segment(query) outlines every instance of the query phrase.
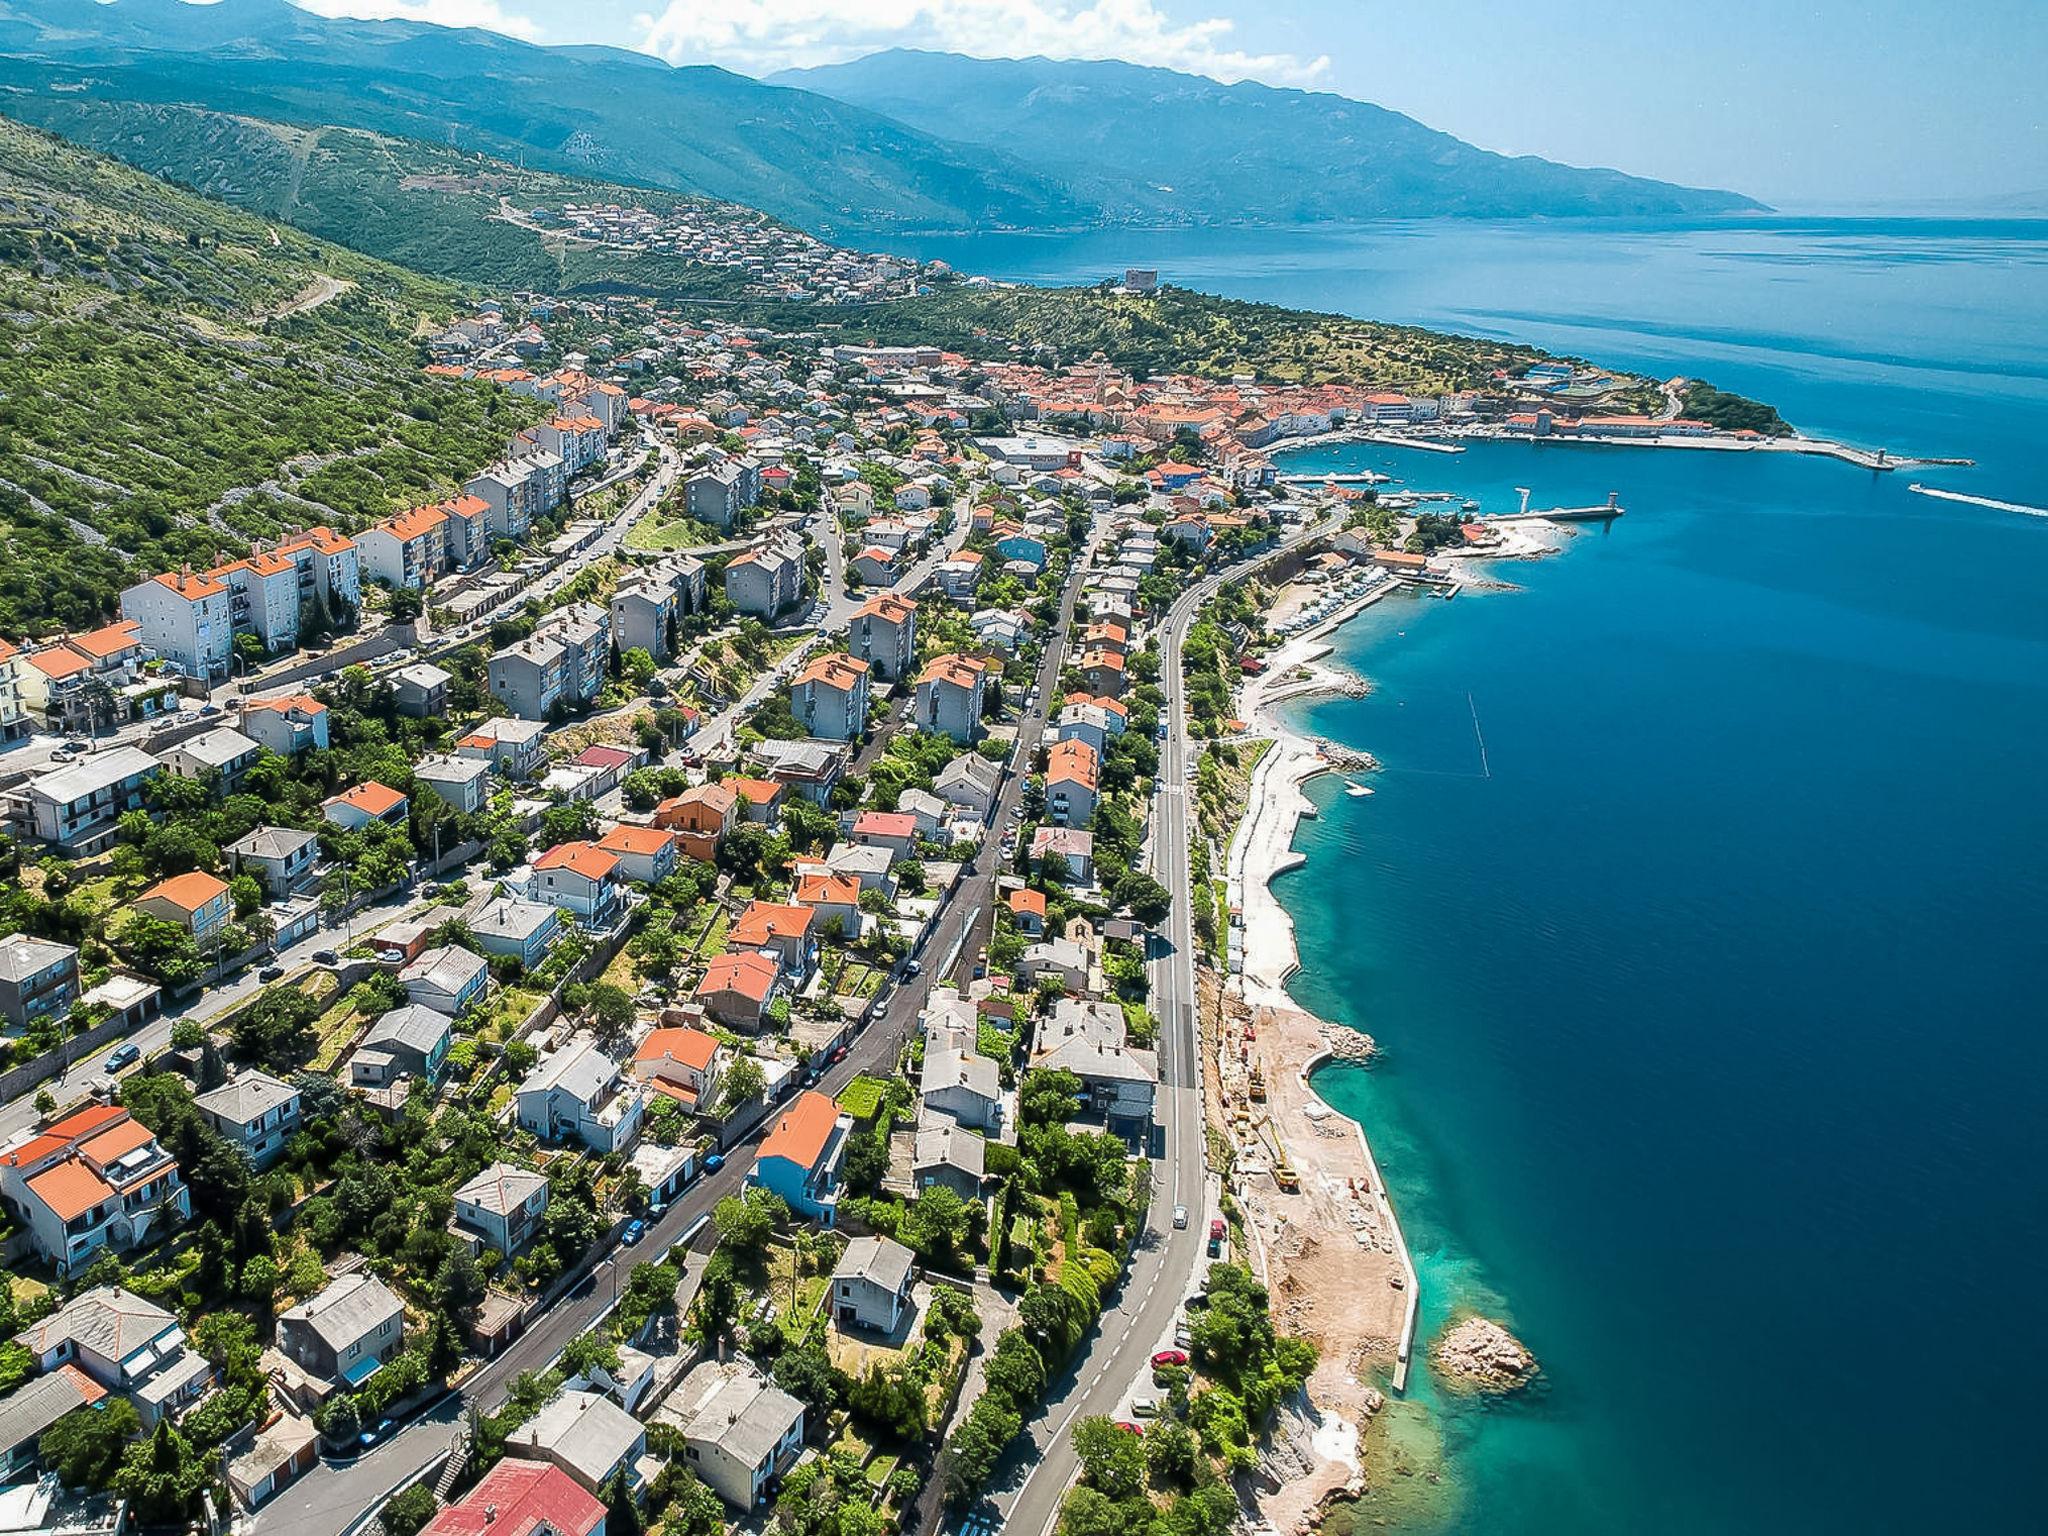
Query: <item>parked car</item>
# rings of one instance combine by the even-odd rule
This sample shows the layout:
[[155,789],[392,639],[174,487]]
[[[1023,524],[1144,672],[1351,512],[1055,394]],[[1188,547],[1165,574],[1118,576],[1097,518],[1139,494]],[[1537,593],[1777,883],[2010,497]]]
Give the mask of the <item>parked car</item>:
[[915,978],[921,974],[921,962],[916,959],[910,959],[904,967],[904,975],[909,978]]
[[642,1240],[646,1231],[646,1222],[637,1218],[628,1222],[621,1234],[620,1241],[622,1246],[635,1246]]
[[274,963],[262,967],[258,974],[259,981],[267,984],[281,979],[285,973],[284,966]]
[[1119,1420],[1115,1422],[1115,1427],[1133,1435],[1142,1436],[1144,1432],[1142,1425],[1128,1420]]
[[1221,1256],[1225,1235],[1225,1225],[1222,1218],[1212,1218],[1209,1229],[1208,1250],[1211,1257]]
[[116,1072],[140,1060],[140,1048],[132,1042],[124,1042],[113,1049],[106,1058],[105,1069],[110,1072]]
[[90,741],[83,737],[72,737],[66,739],[63,744],[65,748],[78,752],[88,751],[91,745]]
[[1160,1350],[1152,1356],[1153,1367],[1182,1367],[1188,1364],[1188,1356],[1184,1351],[1177,1349]]
[[336,951],[329,949],[320,949],[313,952],[312,959],[315,964],[332,967],[339,965],[339,957]]
[[1134,1418],[1140,1419],[1157,1418],[1161,1413],[1161,1403],[1156,1397],[1137,1397],[1132,1400],[1131,1409]]
[[837,1064],[845,1059],[848,1053],[846,1046],[842,1045],[835,1048],[829,1055],[827,1059],[829,1064]]
[[209,701],[198,712],[203,716],[219,716],[223,711],[220,706]]
[[705,1172],[715,1172],[724,1165],[725,1159],[721,1153],[714,1152],[707,1155],[704,1161]]

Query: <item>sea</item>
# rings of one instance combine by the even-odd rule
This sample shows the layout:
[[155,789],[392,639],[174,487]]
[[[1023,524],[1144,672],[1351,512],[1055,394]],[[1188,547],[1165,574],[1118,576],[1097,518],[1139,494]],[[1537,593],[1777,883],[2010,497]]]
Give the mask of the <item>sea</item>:
[[1136,265],[1209,291],[1525,341],[1661,377],[1682,372],[1771,402],[1811,434],[1975,465],[1879,474],[1806,457],[1493,442],[1452,457],[1366,444],[1292,455],[1288,471],[1373,470],[1498,511],[1620,500],[1625,517],[1578,531],[1555,559],[1491,567],[1504,590],[1386,601],[1337,634],[1335,659],[1372,680],[1372,694],[1304,706],[1301,725],[1382,759],[1370,798],[1323,778],[1296,842],[1308,859],[1276,886],[1299,928],[1301,1004],[1376,1039],[1375,1064],[1325,1068],[1317,1087],[1369,1129],[1420,1267],[1423,1340],[1471,1310],[1504,1320],[1542,1362],[1535,1386],[1506,1399],[1460,1396],[1423,1369],[1384,1415],[1355,1529],[1489,1534],[2040,1531],[2048,1207],[2048,519],[1918,496],[1912,481],[2048,508],[2048,224],[2002,221],[1761,217],[1701,224],[1408,223],[1292,231],[1118,233],[914,241],[915,253],[1002,278],[1089,282]]

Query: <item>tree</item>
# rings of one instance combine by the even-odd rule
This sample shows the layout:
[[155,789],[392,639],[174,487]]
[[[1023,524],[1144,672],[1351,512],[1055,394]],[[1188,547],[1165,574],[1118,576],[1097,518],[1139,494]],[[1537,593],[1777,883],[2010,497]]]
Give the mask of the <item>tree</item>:
[[1194,1481],[1198,1446],[1194,1436],[1183,1424],[1169,1418],[1154,1425],[1144,1440],[1145,1461],[1150,1485],[1156,1492],[1171,1492],[1191,1487]]
[[944,1267],[951,1264],[969,1237],[971,1213],[967,1204],[956,1191],[945,1185],[930,1185],[905,1209],[897,1234],[899,1240],[912,1249],[926,1263]]
[[729,1253],[719,1252],[708,1262],[692,1307],[692,1318],[707,1345],[714,1347],[730,1338],[738,1316],[739,1294]]
[[620,1355],[616,1341],[598,1330],[576,1335],[563,1349],[559,1365],[566,1376],[594,1377],[600,1369],[609,1375],[620,1370]]
[[622,1035],[632,1024],[636,1015],[634,1000],[631,994],[614,984],[606,982],[597,982],[589,988],[586,1005],[597,1025],[600,1034],[606,1038]]
[[643,1526],[637,1501],[632,1487],[628,1480],[626,1469],[622,1464],[603,1488],[602,1497],[607,1513],[606,1526],[607,1536],[641,1536]]
[[1046,1364],[1041,1352],[1022,1329],[1010,1328],[1000,1334],[985,1366],[985,1377],[989,1391],[998,1392],[1019,1407],[1036,1405],[1045,1393],[1048,1380]]
[[1134,918],[1143,923],[1156,924],[1164,921],[1171,911],[1172,899],[1166,887],[1154,877],[1141,871],[1130,870],[1116,881],[1111,892],[1111,899],[1116,905],[1129,910]]
[[424,600],[418,591],[408,587],[398,587],[391,591],[388,603],[388,612],[393,621],[399,623],[409,623],[419,618],[424,609]]
[[726,1115],[760,1098],[766,1087],[765,1073],[759,1063],[750,1055],[741,1055],[723,1074],[721,1079],[720,1112]]
[[789,1216],[789,1208],[780,1197],[765,1189],[751,1188],[739,1196],[729,1196],[719,1201],[713,1211],[713,1222],[721,1244],[748,1258],[758,1259],[765,1250],[772,1234]]
[[846,1401],[850,1383],[845,1373],[833,1365],[821,1344],[814,1341],[798,1348],[786,1350],[775,1363],[772,1373],[775,1384],[806,1405],[807,1422],[821,1427],[827,1418]]
[[97,1408],[76,1408],[55,1421],[38,1439],[38,1452],[44,1462],[68,1488],[99,1490],[109,1486],[130,1440],[141,1432],[139,1415],[127,1398],[113,1397]]
[[1140,1438],[1117,1426],[1104,1416],[1088,1416],[1074,1423],[1071,1440],[1084,1479],[1108,1498],[1121,1500],[1138,1496],[1145,1487],[1146,1461]]
[[383,1509],[381,1523],[387,1536],[415,1536],[433,1517],[438,1509],[438,1501],[431,1486],[423,1481],[411,1485],[392,1498]]
[[133,1503],[137,1515],[147,1523],[179,1523],[189,1516],[210,1479],[208,1459],[196,1454],[191,1444],[168,1418],[160,1419],[151,1437],[130,1446],[114,1479],[114,1489]]

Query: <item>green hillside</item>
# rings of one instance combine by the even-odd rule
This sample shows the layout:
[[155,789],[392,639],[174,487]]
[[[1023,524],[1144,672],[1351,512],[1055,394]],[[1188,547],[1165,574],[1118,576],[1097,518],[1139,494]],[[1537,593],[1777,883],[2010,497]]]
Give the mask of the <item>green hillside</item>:
[[0,352],[0,633],[17,636],[88,624],[111,612],[117,590],[137,572],[212,560],[313,522],[355,526],[409,502],[448,491],[494,456],[539,407],[486,386],[424,380],[415,332],[454,313],[458,290],[196,196],[33,130],[0,119],[0,309],[13,343]]
[[738,225],[773,226],[766,215],[735,205],[528,168],[439,145],[342,127],[299,127],[170,103],[113,101],[9,89],[0,92],[0,111],[221,201],[293,223],[314,234],[419,271],[498,291],[541,291],[559,295],[616,292],[719,298],[738,290],[743,279],[733,271],[658,253],[595,248],[537,234],[501,218],[501,200],[518,210],[574,202],[627,201],[657,211],[695,207]]

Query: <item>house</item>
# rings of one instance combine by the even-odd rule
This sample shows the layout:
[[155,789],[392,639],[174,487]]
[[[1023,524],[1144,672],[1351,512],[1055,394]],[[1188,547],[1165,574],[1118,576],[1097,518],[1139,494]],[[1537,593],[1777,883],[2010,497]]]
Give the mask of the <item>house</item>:
[[1047,909],[1046,897],[1042,892],[1028,888],[1022,888],[1010,893],[1007,904],[1012,915],[1013,924],[1019,932],[1028,936],[1040,936],[1045,932]]
[[706,573],[702,562],[690,556],[682,556],[628,573],[615,590],[610,605],[613,635],[620,653],[642,648],[659,663],[672,659],[678,650],[680,619],[705,608]]
[[683,853],[704,863],[712,861],[733,823],[739,802],[738,793],[727,783],[708,783],[690,789],[661,803],[654,813],[654,825],[669,831]]
[[522,1251],[536,1232],[548,1204],[550,1185],[544,1175],[498,1160],[454,1192],[453,1227],[508,1259]]
[[326,749],[329,744],[327,707],[307,694],[246,702],[241,713],[241,732],[265,749],[287,757],[309,749]]
[[859,846],[885,848],[894,859],[910,858],[917,852],[918,828],[916,818],[912,815],[896,812],[866,811],[855,819],[851,832],[852,841]]
[[934,782],[935,791],[946,803],[985,821],[995,804],[1002,775],[1002,766],[982,756],[977,751],[957,755],[937,776]]
[[157,758],[133,746],[120,746],[92,754],[81,761],[31,779],[26,788],[29,824],[37,840],[55,847],[69,857],[84,857],[101,850],[114,839],[117,820],[129,810],[143,808],[146,784],[164,770]]
[[1034,831],[1031,845],[1030,860],[1034,869],[1050,856],[1063,862],[1066,882],[1087,885],[1093,881],[1092,833],[1079,829],[1042,825]]
[[636,1490],[640,1481],[638,1463],[647,1451],[645,1426],[607,1397],[590,1391],[563,1390],[542,1405],[538,1413],[505,1436],[506,1455],[559,1468],[590,1494],[604,1494],[617,1474],[624,1472],[626,1488]]
[[995,552],[1005,561],[1024,561],[1036,570],[1043,570],[1048,558],[1048,549],[1044,540],[1021,529],[1015,527],[1006,530],[999,528],[992,531]]
[[301,1123],[301,1096],[298,1089],[260,1070],[242,1072],[218,1087],[195,1096],[194,1106],[213,1129],[260,1171],[277,1160]]
[[734,459],[697,470],[686,477],[682,486],[689,518],[720,530],[730,530],[741,510],[753,504],[758,494],[758,475],[747,466]]
[[319,1433],[311,1419],[285,1410],[257,1429],[247,1448],[227,1463],[227,1482],[234,1500],[245,1511],[252,1512],[317,1463]]
[[911,722],[919,729],[949,736],[958,743],[971,743],[979,731],[984,705],[987,667],[980,659],[955,652],[932,657],[918,676]]
[[534,861],[535,881],[532,894],[539,900],[568,911],[587,927],[607,927],[618,910],[621,893],[619,883],[620,859],[590,841],[578,840],[557,845]]
[[886,588],[893,587],[900,573],[900,557],[898,551],[871,545],[859,551],[847,565],[848,576],[856,577],[864,586]]
[[797,796],[821,807],[828,806],[833,788],[839,781],[847,764],[848,749],[834,740],[765,740],[755,750],[767,777]]
[[800,1092],[763,1142],[747,1181],[780,1196],[796,1215],[829,1226],[835,1224],[839,1193],[838,1180],[853,1119],[841,1113],[832,1098],[809,1089]]
[[897,799],[897,814],[911,816],[918,839],[938,838],[941,832],[953,819],[953,809],[940,797],[928,791],[916,788],[902,790]]
[[831,874],[852,876],[859,884],[862,892],[877,891],[893,900],[896,887],[892,871],[896,858],[888,848],[879,846],[862,846],[847,840],[832,847],[824,862],[826,870]]
[[452,1018],[460,1015],[483,998],[489,983],[488,965],[483,957],[459,946],[445,945],[425,950],[399,973],[410,1003]]
[[558,710],[569,707],[569,651],[557,640],[535,633],[496,652],[487,663],[487,687],[490,695],[499,705],[521,718],[540,721],[551,719]]
[[460,756],[483,760],[502,778],[524,780],[544,761],[546,728],[544,720],[498,717],[481,723],[457,741],[456,750]]
[[769,619],[795,604],[802,596],[804,563],[801,545],[791,538],[777,538],[736,555],[725,567],[724,583],[727,596],[739,613]]
[[102,1250],[125,1252],[144,1247],[190,1216],[190,1198],[178,1165],[149,1130],[119,1106],[96,1105],[65,1117],[39,1131],[24,1132],[0,1152],[0,1199],[27,1230],[32,1246],[65,1278],[86,1269]]
[[704,1031],[686,1027],[667,1027],[651,1030],[636,1049],[630,1064],[633,1074],[656,1091],[675,1099],[691,1112],[711,1112],[717,1104],[724,1052],[718,1038]]
[[1094,693],[1120,699],[1126,684],[1126,664],[1122,655],[1112,647],[1094,647],[1084,651],[1075,666],[1088,686]]
[[431,789],[442,800],[460,813],[474,815],[488,808],[490,796],[490,768],[488,762],[472,757],[454,755],[426,757],[414,766],[415,781]]
[[683,1464],[733,1508],[747,1514],[755,1510],[769,1489],[797,1458],[804,1441],[805,1413],[802,1402],[770,1384],[751,1363],[743,1359],[727,1362],[713,1359],[693,1367],[676,1390],[674,1400],[685,1448]]
[[1111,1121],[1150,1122],[1160,1079],[1157,1053],[1129,1046],[1127,1025],[1121,1006],[1114,1002],[1069,997],[1058,1000],[1051,1014],[1042,1022],[1033,1041],[1031,1063],[1033,1069],[1070,1071],[1080,1079],[1091,1106]]
[[215,1375],[207,1360],[191,1350],[174,1314],[125,1290],[103,1285],[84,1291],[39,1322],[14,1337],[28,1351],[45,1376],[71,1366],[107,1392],[123,1395],[136,1407],[144,1428],[152,1428],[160,1419],[180,1413],[203,1395]]
[[368,781],[323,801],[323,819],[349,830],[359,830],[376,821],[403,826],[409,815],[409,800],[405,794],[375,781]]
[[869,664],[842,652],[820,655],[810,660],[791,685],[791,711],[811,736],[833,741],[858,741],[866,733],[869,696]]
[[403,1346],[404,1307],[399,1297],[374,1275],[363,1270],[334,1280],[318,1293],[277,1316],[276,1343],[280,1352],[316,1380],[356,1389],[398,1353]]
[[994,1060],[949,1044],[927,1042],[920,1071],[920,1109],[934,1115],[945,1115],[963,1127],[981,1130],[993,1136],[1000,1136],[1008,1117],[998,1064]]
[[1055,740],[1060,743],[1075,741],[1084,743],[1097,754],[1105,752],[1110,742],[1122,735],[1125,716],[1105,706],[1114,701],[1092,699],[1084,695],[1073,696],[1062,709],[1054,725]]
[[1008,657],[1016,655],[1032,632],[1030,620],[1026,616],[1003,609],[981,609],[972,614],[969,621],[977,646],[1000,652]]
[[679,857],[674,836],[661,828],[619,824],[611,828],[597,843],[597,847],[617,860],[620,876],[627,881],[653,885],[674,872]]
[[77,947],[16,932],[0,940],[0,1019],[22,1029],[39,1018],[67,1013],[79,997],[80,981]]
[[1088,991],[1092,968],[1089,954],[1079,942],[1065,938],[1049,938],[1028,946],[1019,964],[1019,973],[1030,986],[1036,986],[1046,979],[1056,980],[1069,991],[1078,993]]
[[133,910],[177,924],[202,945],[225,927],[234,913],[229,885],[212,875],[199,870],[172,877],[146,889],[133,903]]
[[937,564],[934,573],[934,579],[941,593],[955,603],[972,604],[983,573],[984,559],[978,551],[964,550]]
[[467,1495],[437,1511],[420,1532],[420,1536],[606,1536],[606,1506],[559,1467],[544,1461],[510,1457],[496,1463]]
[[514,896],[486,896],[466,910],[464,919],[476,944],[487,954],[515,959],[529,972],[541,962],[561,933],[561,910],[555,906]]
[[750,901],[728,929],[727,944],[730,950],[751,950],[773,954],[780,971],[799,986],[810,974],[817,960],[816,913],[809,907],[756,900]]
[[884,592],[868,599],[853,615],[848,629],[848,648],[850,655],[867,662],[875,679],[894,684],[908,678],[914,665],[916,649],[916,604],[897,594]]
[[1045,785],[1047,814],[1054,823],[1063,827],[1083,827],[1093,818],[1099,799],[1099,757],[1095,749],[1082,739],[1058,741],[1049,749]]
[[390,685],[394,706],[399,713],[414,718],[445,718],[448,712],[448,691],[454,675],[439,667],[425,662],[415,662],[391,674]]
[[374,524],[356,535],[361,569],[372,579],[396,588],[423,590],[450,568],[445,514],[435,506],[416,507]]
[[979,1201],[985,1176],[986,1140],[949,1119],[939,1119],[916,1130],[913,1143],[912,1176],[918,1190],[939,1184],[952,1189],[965,1200]]
[[548,1141],[577,1140],[602,1155],[625,1150],[638,1135],[646,1103],[645,1089],[624,1075],[620,1067],[587,1036],[580,1036],[541,1060],[522,1082],[517,1092],[517,1115],[520,1125]]
[[712,1019],[736,1028],[758,1030],[764,1021],[780,981],[780,968],[775,957],[755,952],[728,952],[713,958],[692,993]]
[[833,1271],[830,1281],[832,1316],[836,1325],[866,1328],[886,1335],[894,1332],[905,1311],[913,1309],[912,1294],[916,1262],[910,1249],[888,1237],[860,1236],[849,1242]]
[[261,754],[262,745],[236,729],[223,726],[206,731],[166,748],[160,755],[165,768],[174,776],[194,780],[214,779],[221,794],[232,793],[242,776]]
[[76,1409],[100,1405],[108,1391],[75,1366],[63,1364],[53,1372],[26,1382],[0,1401],[0,1478],[10,1482],[39,1465],[39,1437],[61,1418]]
[[797,875],[792,898],[794,904],[810,908],[816,916],[812,929],[823,937],[836,922],[839,936],[846,939],[858,938],[863,928],[862,916],[858,905],[861,889],[858,878],[849,874],[835,874],[826,869],[814,869]]
[[772,826],[778,822],[785,795],[785,786],[772,780],[735,776],[729,776],[721,782],[739,797],[741,810],[747,820]]
[[436,1083],[451,1043],[452,1017],[424,1005],[411,1003],[385,1013],[373,1024],[350,1057],[349,1082],[358,1087],[385,1088],[406,1077]]
[[141,644],[188,676],[209,683],[225,678],[232,662],[234,633],[233,596],[229,583],[189,571],[159,574],[122,591],[119,604],[121,620],[136,623]]

